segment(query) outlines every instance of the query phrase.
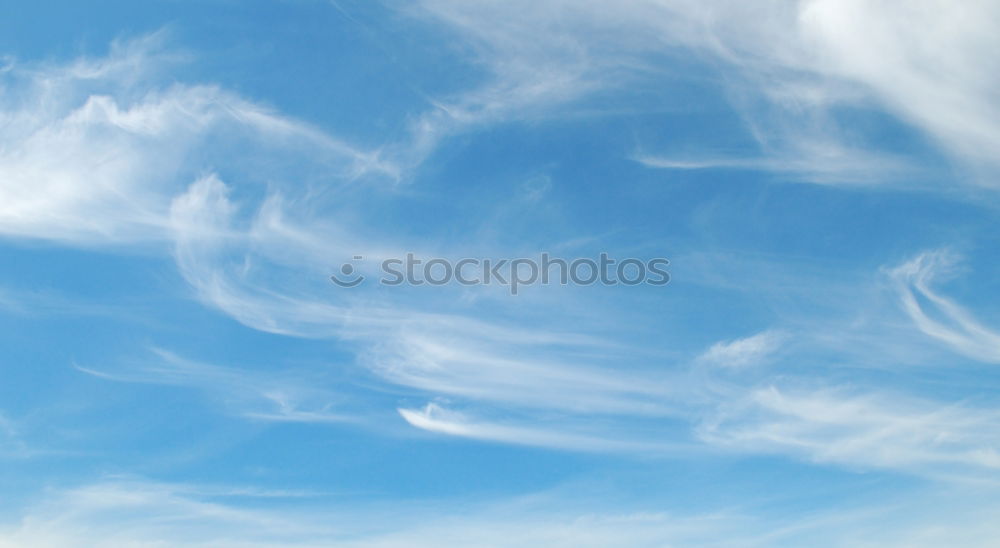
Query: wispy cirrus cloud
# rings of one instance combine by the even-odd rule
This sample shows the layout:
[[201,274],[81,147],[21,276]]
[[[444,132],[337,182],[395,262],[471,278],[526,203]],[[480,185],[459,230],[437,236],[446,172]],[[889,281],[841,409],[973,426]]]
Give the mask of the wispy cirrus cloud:
[[681,517],[659,512],[609,512],[580,510],[540,516],[537,501],[516,499],[500,503],[452,506],[441,500],[411,507],[392,505],[347,508],[335,503],[303,501],[290,496],[285,510],[258,507],[253,491],[130,479],[112,479],[53,492],[28,510],[18,524],[0,524],[0,546],[134,546],[166,542],[173,546],[260,546],[343,546],[364,547],[464,545],[505,545],[544,544],[554,546],[605,546],[610,542],[625,542],[632,546],[660,546],[663,542],[709,540],[724,528],[734,534],[743,525],[738,517],[715,515]]
[[247,419],[274,422],[331,423],[347,423],[359,421],[358,415],[345,410],[347,397],[293,372],[272,373],[222,366],[189,360],[162,349],[152,348],[151,357],[131,367],[106,370],[77,365],[75,369],[100,378],[120,382],[172,385],[193,388],[205,393],[212,402],[224,402],[231,413]]
[[856,390],[828,388],[814,389],[785,389],[769,386],[748,391],[744,397],[721,405],[718,412],[699,427],[700,436],[708,442],[739,451],[786,452],[821,462],[922,471],[939,474],[967,468],[989,470],[1000,467],[1000,430],[996,426],[1000,409],[929,400],[876,391],[860,392]]
[[[721,68],[734,107],[744,118],[761,154],[711,158],[673,154],[642,154],[639,158],[645,165],[675,169],[731,168],[776,171],[821,183],[897,181],[920,161],[892,150],[871,146],[872,137],[854,128],[844,114],[885,113],[924,133],[958,161],[994,169],[996,135],[1000,128],[1000,112],[995,107],[996,71],[982,69],[1000,63],[991,42],[996,9],[987,2],[975,2],[955,11],[942,2],[931,0],[896,6],[826,0],[807,0],[748,5],[736,2],[638,1],[623,4],[610,16],[599,2],[487,2],[473,6],[446,0],[427,0],[419,9],[467,39],[490,73],[482,88],[462,94],[419,124],[424,135],[434,135],[445,125],[492,118],[517,119],[540,107],[561,104],[670,72],[677,59],[693,56]],[[719,143],[704,143],[704,148],[717,149]]]
[[765,157],[707,156],[673,156],[650,154],[638,154],[633,156],[634,161],[651,168],[686,171],[695,170],[726,170],[771,172],[782,175],[791,180],[803,180],[807,182],[823,184],[870,184],[888,180],[897,180],[908,173],[914,173],[913,169],[901,158],[859,149],[853,150],[834,142],[803,142],[792,138],[795,143],[786,150],[775,151],[775,155]]
[[571,451],[649,455],[676,455],[697,450],[693,445],[669,440],[664,437],[637,437],[633,432],[620,432],[618,436],[612,434],[613,427],[599,425],[589,421],[557,419],[551,422],[535,415],[531,420],[509,421],[496,421],[445,408],[432,402],[419,409],[401,408],[397,411],[411,426],[434,433],[485,441]]
[[[632,504],[613,511],[594,498],[559,490],[491,501],[426,500],[418,504],[389,503],[346,506],[323,497],[220,486],[158,482],[135,478],[110,478],[74,487],[50,490],[14,520],[0,524],[0,547],[51,547],[78,546],[110,547],[164,544],[181,547],[216,546],[226,547],[329,546],[372,548],[454,545],[475,546],[603,546],[623,544],[636,547],[674,545],[759,547],[776,545],[929,547],[944,545],[963,547],[987,546],[996,533],[997,506],[979,502],[991,494],[990,488],[968,488],[962,494],[939,488],[924,488],[901,497],[887,496],[877,501],[832,509],[823,515],[795,516],[776,515],[755,504],[712,512],[697,512],[685,507],[674,510]],[[281,507],[260,505],[260,501],[284,499]]]
[[962,306],[932,289],[933,281],[949,274],[956,264],[957,256],[945,250],[923,252],[909,261],[885,271],[893,283],[902,307],[918,329],[927,335],[944,343],[957,352],[977,360],[990,363],[1000,362],[1000,333],[984,325]]

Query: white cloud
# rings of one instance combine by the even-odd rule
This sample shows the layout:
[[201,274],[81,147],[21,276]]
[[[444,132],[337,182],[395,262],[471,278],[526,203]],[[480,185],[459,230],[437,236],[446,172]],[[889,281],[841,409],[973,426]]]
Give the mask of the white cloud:
[[716,343],[700,356],[699,361],[726,367],[744,367],[756,364],[766,359],[779,348],[786,337],[783,333],[776,331],[765,331],[746,338]]
[[915,174],[903,159],[883,153],[874,153],[869,150],[848,148],[834,140],[809,139],[803,136],[798,136],[766,156],[745,158],[720,156],[670,156],[650,154],[638,154],[632,158],[650,168],[680,170],[707,170],[711,169],[761,171],[773,172],[787,176],[793,181],[799,180],[822,184],[868,184],[890,180],[898,180],[903,174]]
[[621,366],[602,365],[602,360],[578,360],[574,362],[561,362],[567,355],[550,345],[501,338],[494,339],[482,331],[478,334],[465,331],[433,330],[407,327],[375,347],[366,361],[373,370],[391,382],[436,393],[529,408],[552,409],[589,414],[632,414],[640,416],[665,416],[676,413],[674,398],[682,389],[675,374],[646,372]]
[[566,420],[547,421],[537,415],[530,420],[516,423],[491,421],[445,408],[435,403],[429,403],[421,409],[398,409],[399,414],[412,426],[428,431],[446,435],[520,445],[589,452],[613,452],[648,455],[659,454],[676,454],[682,451],[688,452],[694,448],[690,445],[646,439],[630,439],[631,432],[619,432],[617,436],[611,434],[611,429],[597,425],[592,421],[578,421],[574,424]]
[[697,60],[719,67],[736,110],[743,115],[763,154],[758,158],[727,158],[644,154],[647,165],[673,168],[724,167],[775,170],[822,183],[898,180],[908,163],[890,150],[876,148],[869,137],[838,118],[844,109],[866,112],[883,111],[924,132],[958,160],[996,168],[1000,111],[996,98],[1000,60],[996,4],[985,0],[966,2],[958,9],[943,0],[874,5],[864,1],[810,0],[747,3],[723,0],[715,2],[637,0],[618,4],[610,11],[603,2],[462,2],[451,0],[426,0],[420,4],[423,11],[466,38],[491,75],[483,87],[464,94],[421,122],[426,135],[440,132],[446,118],[452,125],[470,120],[516,119],[600,92],[662,77],[676,59],[694,54]]
[[332,423],[356,422],[358,417],[345,411],[348,397],[322,386],[308,376],[286,370],[278,374],[245,369],[232,368],[192,361],[161,349],[151,349],[154,357],[136,366],[118,371],[100,370],[77,365],[78,370],[102,378],[115,381],[185,386],[195,388],[209,395],[213,402],[223,402],[234,414],[250,419],[277,422]]
[[52,498],[43,501],[17,524],[0,528],[0,547],[65,547],[80,546],[109,547],[148,546],[319,546],[322,538],[330,538],[331,527],[279,513],[242,508],[199,495],[203,488],[192,491],[190,487],[133,480],[117,480],[104,482],[58,492]]
[[954,255],[946,251],[923,252],[906,263],[886,271],[893,282],[903,308],[921,332],[946,344],[957,352],[977,360],[990,363],[1000,363],[1000,333],[985,326],[963,307],[933,290],[931,286],[935,279],[950,273],[957,259]]
[[75,488],[49,491],[47,497],[28,509],[18,524],[0,524],[0,547],[23,547],[42,548],[162,546],[189,547],[298,547],[341,546],[345,547],[498,546],[544,545],[573,547],[624,544],[631,546],[662,546],[675,543],[711,545],[746,534],[746,521],[729,515],[674,516],[661,512],[609,512],[575,508],[582,505],[574,501],[555,501],[563,510],[555,512],[531,498],[455,506],[443,500],[403,505],[338,505],[294,500],[283,509],[264,509],[254,502],[255,494],[236,490],[128,479],[111,479]]
[[744,397],[720,406],[719,411],[700,426],[699,433],[705,441],[735,450],[786,453],[803,456],[816,461],[865,467],[871,466],[938,473],[965,468],[987,470],[1000,468],[1000,431],[997,427],[1000,410],[898,396],[882,392],[861,393],[831,389],[809,390],[784,390],[772,386],[750,390]]
[[[347,179],[369,171],[395,176],[394,168],[379,161],[377,153],[359,151],[303,123],[281,116],[215,86],[160,83],[169,57],[158,52],[158,35],[116,45],[105,59],[82,59],[68,65],[16,66],[4,74],[0,112],[0,234],[47,239],[73,244],[119,243],[166,239],[170,200],[204,165],[213,146],[241,142],[246,150],[295,147],[320,157],[335,159],[339,168],[330,170]],[[238,169],[247,158],[215,158],[216,162]]]
[[826,74],[863,84],[892,112],[924,130],[948,149],[963,158],[996,166],[1000,151],[1000,109],[997,90],[1000,56],[997,37],[1000,30],[1000,6],[988,0],[973,0],[958,7],[945,0],[927,0],[895,4],[866,2],[858,0],[815,0],[801,5],[798,19],[804,44],[813,49],[813,57]]
[[[988,547],[999,532],[996,525],[1000,509],[981,500],[993,492],[968,488],[957,494],[939,489],[921,489],[900,500],[889,496],[868,505],[854,504],[819,515],[772,515],[727,509],[714,512],[633,508],[612,511],[575,493],[555,492],[489,501],[411,501],[405,504],[366,504],[346,506],[299,494],[155,482],[139,479],[112,478],[72,488],[50,488],[40,500],[24,509],[16,522],[11,517],[0,524],[0,548],[149,547],[309,547],[332,546],[366,548],[454,546],[537,546],[596,547],[613,546],[800,546],[959,547]],[[279,508],[260,503],[285,498]]]

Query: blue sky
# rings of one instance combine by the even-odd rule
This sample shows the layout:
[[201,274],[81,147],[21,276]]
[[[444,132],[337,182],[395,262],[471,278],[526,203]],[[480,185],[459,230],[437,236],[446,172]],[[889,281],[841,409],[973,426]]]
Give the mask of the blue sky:
[[[803,0],[789,2],[494,0],[177,2],[6,2],[0,29],[0,546],[991,546],[1000,535],[1000,374],[1000,281],[997,192],[1000,169],[1000,10],[995,2]],[[384,286],[374,282],[380,260],[411,253],[427,258],[599,257],[669,258],[671,281],[667,286],[529,285],[515,296],[501,286]],[[366,284],[339,288],[329,278],[356,255]]]

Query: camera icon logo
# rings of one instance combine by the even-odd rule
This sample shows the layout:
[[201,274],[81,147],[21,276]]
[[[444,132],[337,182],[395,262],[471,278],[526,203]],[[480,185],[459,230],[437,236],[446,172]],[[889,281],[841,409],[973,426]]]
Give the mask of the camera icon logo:
[[[340,269],[341,276],[335,274],[330,276],[331,281],[338,286],[346,288],[352,288],[361,284],[366,277],[360,274],[355,275],[355,269],[353,265],[349,263],[343,263]],[[363,260],[363,256],[354,256],[352,260],[357,261]]]

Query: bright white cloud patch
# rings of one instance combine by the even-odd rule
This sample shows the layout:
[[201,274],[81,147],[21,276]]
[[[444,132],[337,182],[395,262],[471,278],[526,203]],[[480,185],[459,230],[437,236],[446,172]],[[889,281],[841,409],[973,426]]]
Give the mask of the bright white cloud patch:
[[700,357],[702,361],[725,367],[743,367],[756,364],[767,358],[779,348],[785,337],[781,332],[767,331],[742,339],[725,342],[716,343]]
[[[116,243],[166,239],[170,201],[205,164],[200,152],[225,149],[226,144],[273,151],[289,146],[340,159],[346,177],[371,168],[381,169],[374,156],[359,152],[304,124],[286,119],[214,85],[163,84],[170,58],[159,52],[159,39],[155,36],[141,40],[115,44],[107,59],[82,60],[70,65],[13,66],[6,74],[1,117],[0,138],[0,231],[9,235],[56,240],[76,244]],[[246,162],[246,157],[229,157],[207,161],[236,167]]]

